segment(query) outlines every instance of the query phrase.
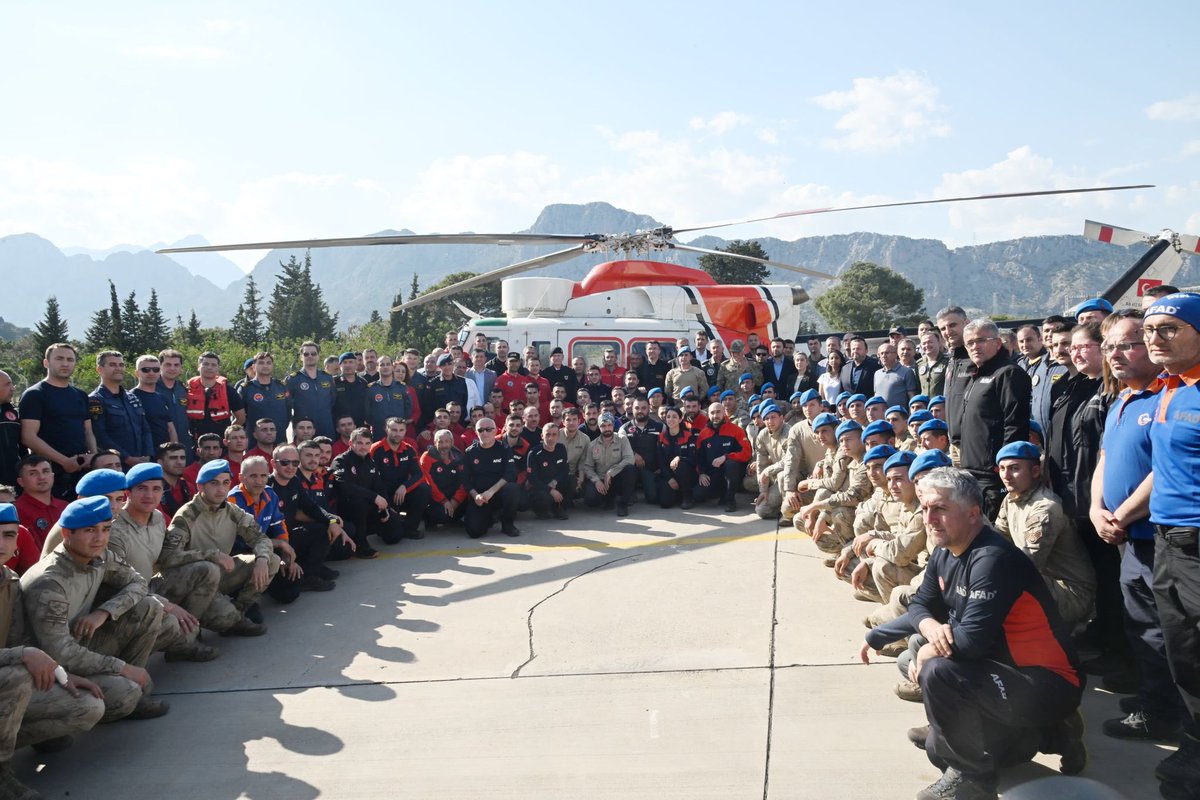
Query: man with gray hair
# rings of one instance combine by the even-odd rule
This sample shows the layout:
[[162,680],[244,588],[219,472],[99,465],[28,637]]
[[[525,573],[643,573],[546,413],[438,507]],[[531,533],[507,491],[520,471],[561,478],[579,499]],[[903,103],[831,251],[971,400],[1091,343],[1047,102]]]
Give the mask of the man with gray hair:
[[1084,686],[1083,673],[1066,627],[1035,564],[1017,547],[990,527],[982,511],[983,494],[974,476],[965,470],[939,467],[920,479],[919,494],[927,534],[935,545],[922,582],[905,615],[868,633],[860,655],[865,662],[869,650],[916,631],[906,662],[909,679],[920,683],[929,726],[911,730],[909,736],[945,774],[916,796],[921,800],[945,798],[995,798],[997,768],[1030,759],[1037,751],[1062,754],[1061,772],[1076,775],[1086,765],[1086,750],[1082,744],[1083,722],[1078,710]]
[[[1003,446],[1014,442],[1028,441],[1031,412],[1031,382],[1027,373],[1011,361],[1003,347],[998,328],[990,319],[982,318],[968,323],[963,330],[963,344],[968,353],[970,368],[961,381],[955,376],[955,390],[962,390],[953,406],[947,397],[951,440],[957,430],[961,466],[979,481],[984,494],[984,514],[994,521],[1003,497],[1003,486],[995,470],[995,457]],[[948,379],[947,392],[952,387]]]

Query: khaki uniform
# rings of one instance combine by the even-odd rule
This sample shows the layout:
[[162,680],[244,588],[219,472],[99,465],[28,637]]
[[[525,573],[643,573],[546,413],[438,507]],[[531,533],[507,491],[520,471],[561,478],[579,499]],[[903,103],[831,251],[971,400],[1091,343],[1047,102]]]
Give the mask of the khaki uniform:
[[[114,519],[110,538],[109,549],[125,560],[144,577],[148,579],[151,592],[187,609],[191,607],[207,607],[216,593],[220,582],[220,568],[212,562],[196,562],[169,570],[165,576],[158,576],[158,561],[166,536],[166,523],[164,515],[156,509],[152,513],[149,524],[143,526],[124,510]],[[164,614],[162,628],[154,650],[186,652],[197,639],[199,628],[187,634],[180,629],[178,620],[172,614]],[[182,598],[178,601],[172,600],[172,596]]]
[[626,467],[634,464],[634,455],[629,440],[625,437],[614,435],[611,444],[605,444],[602,436],[590,443],[584,456],[582,464],[582,471],[586,479],[593,482],[614,476]]
[[664,394],[672,397],[678,402],[681,398],[681,393],[684,388],[691,387],[695,393],[695,396],[703,402],[709,387],[705,372],[692,365],[686,371],[678,367],[671,369],[667,374],[664,385]]
[[[70,672],[89,678],[100,686],[104,695],[104,722],[127,716],[142,698],[144,689],[119,674],[126,664],[145,667],[161,627],[163,606],[156,598],[148,597],[146,580],[125,562],[110,551],[86,565],[79,565],[62,546],[40,561],[22,576],[21,585],[29,633],[34,643]],[[111,616],[96,632],[86,646],[74,638],[70,628],[77,619],[95,610],[104,610]],[[114,593],[103,603],[95,604],[101,587]],[[144,693],[148,695],[153,687],[147,683]]]
[[[164,576],[162,591],[170,600],[182,606],[199,619],[203,627],[218,631],[227,630],[242,620],[245,611],[262,593],[253,586],[252,575],[257,558],[267,558],[269,578],[273,578],[280,566],[279,557],[274,553],[271,541],[262,531],[254,517],[226,501],[215,507],[208,504],[199,493],[181,507],[171,520],[158,561]],[[230,572],[221,571],[218,588],[205,607],[203,593],[182,594],[189,585],[185,574],[171,574],[173,570],[200,562],[215,563],[220,555],[231,555],[238,536],[253,553],[233,555],[234,569]],[[237,593],[232,602],[228,596]]]
[[927,559],[927,539],[920,505],[915,501],[908,506],[897,500],[890,500],[881,511],[887,523],[887,532],[873,545],[873,554],[870,558],[871,573],[877,591],[881,598],[888,599],[897,586],[909,583],[917,573],[921,572]]
[[[820,516],[829,527],[831,534],[836,537],[839,548],[853,538],[853,526],[856,507],[870,496],[873,490],[865,464],[838,449],[832,459],[832,467],[827,476],[810,481],[810,488],[815,489],[814,501],[825,501],[828,507],[820,511]],[[799,528],[798,517],[794,523]]]
[[104,701],[86,692],[76,699],[64,688],[56,683],[47,691],[35,691],[31,675],[22,662],[25,640],[25,622],[19,579],[15,572],[0,565],[0,764],[10,761],[15,749],[51,739],[83,732],[97,725],[104,713]]
[[564,429],[559,441],[566,448],[569,471],[572,477],[578,480],[582,462],[591,440],[580,428],[573,439],[569,437]]
[[1094,569],[1073,524],[1064,514],[1060,499],[1046,487],[1037,487],[1023,496],[1006,495],[1001,505],[995,528],[1028,554],[1038,568],[1066,623],[1071,624],[1085,620],[1090,616],[1095,599],[1096,583]]
[[761,367],[752,359],[743,357],[743,361],[736,361],[731,357],[722,362],[717,380],[719,388],[723,391],[731,389],[740,394],[740,383],[739,378],[744,374],[749,373],[753,376],[755,387],[761,386],[763,382]]
[[[782,471],[779,481],[781,491],[785,494],[795,489],[799,481],[808,478],[826,455],[826,448],[812,430],[812,422],[803,418],[791,425],[785,448]],[[784,507],[783,518],[790,521],[794,515],[793,510]],[[808,502],[812,496],[811,491],[801,495],[802,504]]]
[[949,353],[943,349],[937,358],[931,362],[924,356],[917,362],[916,369],[922,393],[931,398],[937,395],[944,395],[946,373],[949,366]]
[[756,470],[756,484],[753,489],[757,494],[766,483],[764,502],[755,505],[755,512],[764,519],[776,519],[780,514],[783,498],[780,487],[780,480],[783,475],[784,461],[790,429],[785,423],[774,436],[766,426],[757,435],[754,446]]

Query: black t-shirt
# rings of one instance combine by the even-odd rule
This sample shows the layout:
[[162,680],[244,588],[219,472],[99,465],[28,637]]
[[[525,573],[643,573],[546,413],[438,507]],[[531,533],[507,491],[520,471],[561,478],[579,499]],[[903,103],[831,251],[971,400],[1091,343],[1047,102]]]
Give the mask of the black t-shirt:
[[88,398],[83,391],[73,386],[63,387],[54,386],[42,380],[25,390],[21,398],[19,412],[22,419],[38,420],[41,424],[37,435],[50,446],[63,455],[71,456],[83,453],[88,449],[83,424],[91,419]]

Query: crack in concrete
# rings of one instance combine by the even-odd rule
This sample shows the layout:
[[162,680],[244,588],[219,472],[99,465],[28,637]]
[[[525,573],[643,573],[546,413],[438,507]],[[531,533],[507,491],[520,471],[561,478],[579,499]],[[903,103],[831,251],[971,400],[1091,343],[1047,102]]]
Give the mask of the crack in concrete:
[[773,718],[776,683],[776,631],[778,624],[778,569],[780,549],[778,536],[780,525],[777,520],[773,560],[771,624],[768,668],[769,672],[769,685],[764,767],[763,800],[768,800],[769,794],[770,769],[773,729]]
[[528,609],[527,615],[528,647],[529,657],[510,674],[510,678],[519,678],[522,670],[536,658],[536,653],[534,645],[534,637],[533,616],[538,607],[552,598],[564,592],[571,583],[580,578],[618,562],[639,558],[641,554],[634,554],[610,560],[589,569],[568,579],[557,589],[540,600]]

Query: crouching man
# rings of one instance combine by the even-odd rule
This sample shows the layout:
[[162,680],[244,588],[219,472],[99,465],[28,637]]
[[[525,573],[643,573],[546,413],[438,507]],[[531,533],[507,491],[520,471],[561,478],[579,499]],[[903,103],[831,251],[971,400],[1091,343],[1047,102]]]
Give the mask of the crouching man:
[[[71,502],[61,516],[63,543],[22,576],[21,585],[26,620],[32,642],[71,673],[85,676],[102,688],[104,707],[103,722],[127,717],[137,719],[157,717],[168,712],[168,703],[151,697],[152,682],[145,667],[161,629],[163,604],[149,595],[146,580],[127,563],[107,549],[113,520],[108,498],[100,496]],[[103,587],[108,599],[97,605],[97,597]]]

